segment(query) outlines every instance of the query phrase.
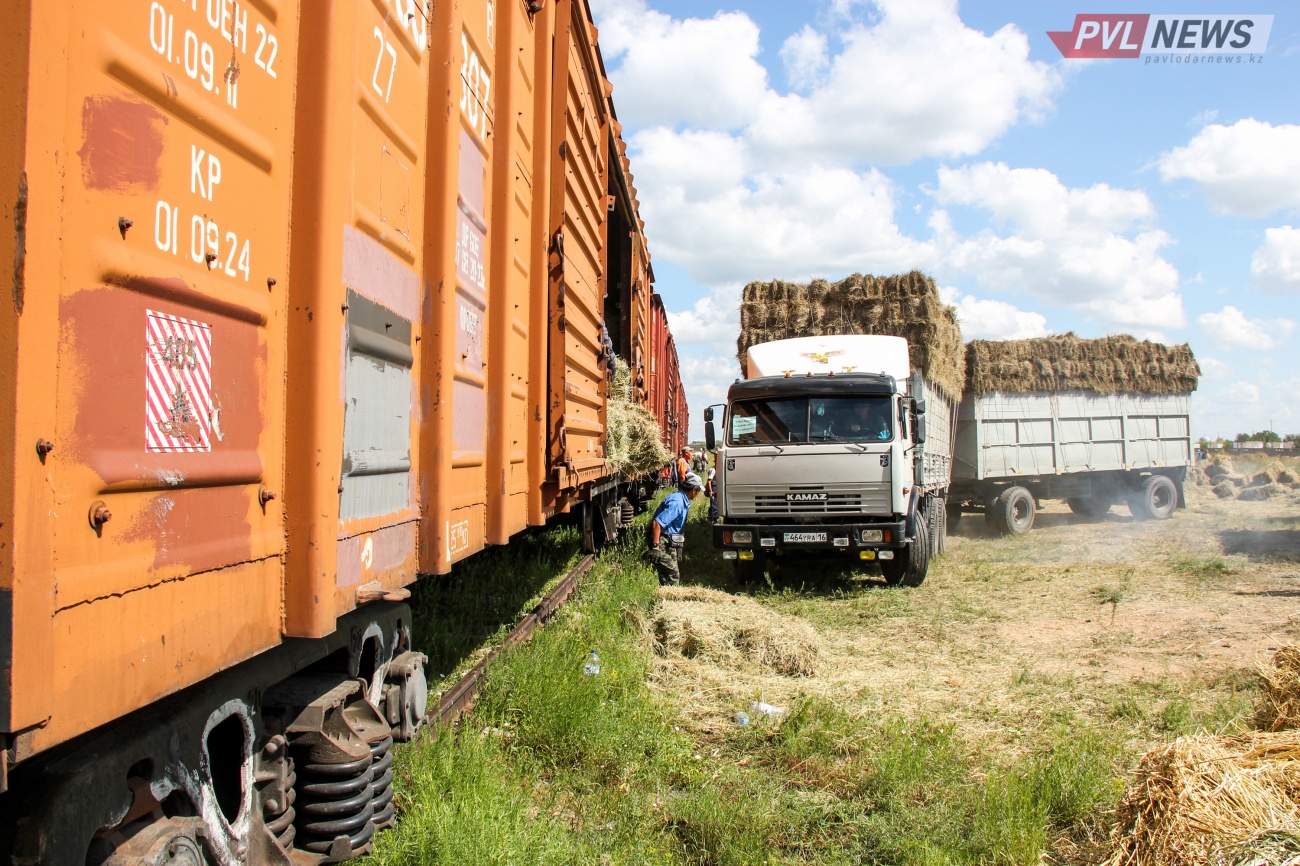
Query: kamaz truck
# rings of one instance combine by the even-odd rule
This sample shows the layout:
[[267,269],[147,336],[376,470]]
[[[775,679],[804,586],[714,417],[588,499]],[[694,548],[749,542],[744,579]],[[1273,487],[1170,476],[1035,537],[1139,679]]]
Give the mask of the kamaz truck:
[[911,366],[907,340],[899,337],[846,335],[785,339],[751,346],[746,353],[746,377],[732,384],[718,430],[713,406],[705,411],[706,446],[716,454],[719,523],[714,526],[714,544],[724,559],[734,560],[741,581],[761,579],[770,561],[832,556],[876,563],[888,583],[916,586],[924,582],[932,555],[942,552],[946,535],[946,501],[951,478],[955,405]]

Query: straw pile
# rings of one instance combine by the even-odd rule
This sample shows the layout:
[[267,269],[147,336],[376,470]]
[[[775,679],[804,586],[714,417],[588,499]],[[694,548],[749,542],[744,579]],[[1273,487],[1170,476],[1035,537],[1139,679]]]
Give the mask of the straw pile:
[[909,342],[912,364],[949,397],[960,400],[965,378],[962,338],[954,309],[942,303],[933,280],[917,270],[906,274],[884,277],[855,274],[835,283],[817,279],[808,284],[779,281],[751,283],[744,287],[740,311],[741,327],[737,345],[739,362],[744,369],[746,349],[755,344],[792,337],[861,334],[905,337]]
[[769,610],[753,600],[699,587],[665,587],[660,588],[660,599],[650,624],[656,649],[666,657],[678,656],[700,664],[724,668],[734,673],[773,673],[788,677],[810,677],[817,673],[821,642],[816,632],[800,619],[784,617]]
[[633,401],[630,368],[621,358],[616,358],[614,381],[607,407],[607,459],[613,464],[616,471],[630,478],[661,469],[671,459],[671,455],[662,442],[662,430],[653,414]]
[[1188,344],[1170,346],[1136,339],[1126,334],[1088,340],[1068,333],[1060,336],[1010,341],[973,341],[967,345],[967,386],[973,393],[1087,391],[1102,394],[1125,392],[1149,394],[1183,394],[1196,390],[1200,369]]
[[1274,654],[1259,661],[1256,667],[1263,689],[1263,695],[1257,716],[1260,728],[1269,731],[1293,730],[1300,729],[1300,646],[1281,646]]
[[[1174,866],[1178,864],[1248,864],[1262,843],[1296,838],[1300,831],[1300,761],[1300,732],[1288,731],[1280,733],[1259,733],[1238,737],[1184,737],[1144,755],[1117,811],[1118,824],[1112,840],[1114,850],[1104,866]],[[1289,849],[1283,844],[1282,856],[1300,855],[1300,848],[1293,841]]]

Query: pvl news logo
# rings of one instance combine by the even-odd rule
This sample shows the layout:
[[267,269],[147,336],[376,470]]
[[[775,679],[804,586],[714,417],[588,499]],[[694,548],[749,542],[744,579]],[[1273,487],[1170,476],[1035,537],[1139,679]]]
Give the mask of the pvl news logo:
[[1143,59],[1145,63],[1262,63],[1273,19],[1273,15],[1225,15],[1077,14],[1072,31],[1047,31],[1048,35],[1065,58],[1108,59],[1112,58]]

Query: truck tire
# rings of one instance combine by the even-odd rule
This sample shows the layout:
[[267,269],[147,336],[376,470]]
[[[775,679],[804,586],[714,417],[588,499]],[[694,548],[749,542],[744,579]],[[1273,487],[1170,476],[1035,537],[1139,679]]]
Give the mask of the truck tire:
[[882,573],[888,586],[918,587],[923,583],[927,575],[930,558],[929,532],[925,521],[916,521],[916,535],[906,547],[896,552],[894,560],[879,560]]
[[1073,513],[1086,518],[1098,519],[1109,513],[1112,503],[1108,500],[1101,499],[1094,495],[1073,497],[1066,500]]
[[946,523],[946,531],[956,530],[962,519],[963,515],[961,503],[948,500],[945,511]]
[[1178,488],[1171,479],[1164,475],[1155,474],[1144,478],[1139,487],[1129,498],[1129,507],[1134,517],[1140,520],[1162,520],[1170,518],[1176,510],[1179,498]]
[[946,505],[946,500],[941,500],[937,512],[939,527],[938,539],[935,547],[938,555],[942,555],[946,554],[946,546],[948,530],[948,511]]
[[1028,532],[1033,526],[1035,511],[1034,498],[1027,489],[1019,486],[1012,486],[1002,491],[993,502],[991,506],[991,522],[996,532],[1003,535],[1021,535]]
[[925,521],[929,539],[929,554],[931,559],[936,558],[941,552],[940,547],[942,536],[941,516],[943,512],[942,501],[938,496],[926,496],[923,502]]

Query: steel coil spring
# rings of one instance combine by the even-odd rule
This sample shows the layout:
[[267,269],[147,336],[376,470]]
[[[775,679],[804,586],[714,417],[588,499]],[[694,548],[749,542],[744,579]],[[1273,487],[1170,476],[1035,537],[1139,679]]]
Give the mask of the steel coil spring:
[[392,749],[394,740],[391,734],[384,739],[371,745],[373,781],[371,785],[374,813],[372,821],[376,829],[383,829],[395,825],[395,805],[393,801],[394,793],[392,785],[394,777],[392,768],[393,758]]
[[291,759],[287,759],[289,764],[287,779],[286,801],[283,810],[277,814],[267,816],[265,823],[266,828],[277,840],[285,851],[290,850],[296,835],[296,830],[294,823],[296,812],[294,805],[297,797],[296,782],[296,774],[293,769],[293,763]]
[[314,764],[298,761],[297,842],[299,847],[314,853],[328,853],[335,838],[339,836],[347,836],[354,853],[369,843],[375,832],[372,782],[374,758],[368,755],[355,761],[337,764]]

